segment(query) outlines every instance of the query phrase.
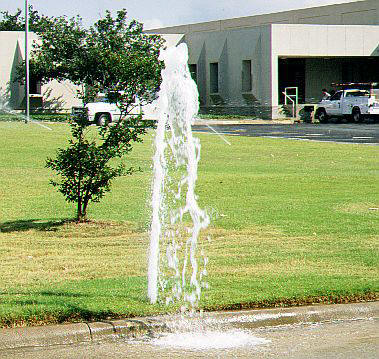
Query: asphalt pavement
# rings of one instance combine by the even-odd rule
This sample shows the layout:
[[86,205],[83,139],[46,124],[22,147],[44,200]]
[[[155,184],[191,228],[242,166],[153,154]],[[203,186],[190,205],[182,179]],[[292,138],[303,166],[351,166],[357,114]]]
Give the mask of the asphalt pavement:
[[205,313],[202,317],[184,318],[179,315],[109,322],[85,323],[30,328],[0,329],[0,358],[131,358],[316,358],[375,359],[379,357],[379,338],[378,327],[379,301],[351,304],[323,305],[256,310]]
[[284,121],[281,123],[266,121],[256,121],[252,120],[242,121],[215,121],[211,120],[207,121],[196,121],[192,130],[199,132],[204,132],[216,134],[216,132],[223,135],[256,137],[279,138],[294,140],[347,143],[373,145],[379,145],[379,124],[375,123],[370,124],[362,123],[357,124],[353,123],[331,123],[327,124],[311,123],[292,123],[292,121]]

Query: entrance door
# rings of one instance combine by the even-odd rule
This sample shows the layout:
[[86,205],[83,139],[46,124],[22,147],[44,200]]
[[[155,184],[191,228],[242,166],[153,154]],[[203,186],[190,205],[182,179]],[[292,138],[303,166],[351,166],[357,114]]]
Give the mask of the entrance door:
[[279,104],[284,104],[284,97],[283,92],[286,87],[298,87],[298,97],[299,103],[304,103],[305,99],[305,59],[297,58],[287,58],[285,59],[279,59]]

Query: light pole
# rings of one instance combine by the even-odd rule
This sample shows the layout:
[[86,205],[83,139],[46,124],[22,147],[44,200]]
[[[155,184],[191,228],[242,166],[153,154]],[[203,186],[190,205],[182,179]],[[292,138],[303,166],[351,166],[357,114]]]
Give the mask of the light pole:
[[25,105],[26,103],[25,113],[26,117],[25,118],[25,123],[29,122],[30,113],[29,94],[29,64],[28,43],[29,22],[29,18],[28,0],[25,0],[25,65],[25,71]]

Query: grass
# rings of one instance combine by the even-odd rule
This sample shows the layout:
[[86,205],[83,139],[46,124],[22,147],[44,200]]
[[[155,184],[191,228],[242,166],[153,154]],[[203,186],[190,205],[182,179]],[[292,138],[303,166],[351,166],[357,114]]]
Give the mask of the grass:
[[[317,301],[341,301],[376,297],[378,282],[378,147],[370,146],[238,137],[227,137],[232,144],[228,146],[216,136],[201,134],[202,151],[197,188],[201,206],[208,208],[213,223],[201,239],[209,260],[208,268],[210,289],[206,291],[200,306],[206,309],[240,308],[305,303]],[[66,202],[47,182],[52,175],[44,166],[46,157],[53,156],[58,146],[65,146],[69,132],[66,124],[51,124],[52,132],[33,124],[2,122],[0,126],[1,135],[0,172],[0,326],[15,326],[157,314],[176,309],[147,303],[146,267],[148,244],[149,206],[152,148],[152,134],[147,135],[144,144],[137,144],[125,163],[142,168],[142,172],[118,179],[103,201],[90,207],[89,212],[92,222],[78,225],[68,220],[74,216],[74,207]],[[210,234],[211,242],[204,240]]]

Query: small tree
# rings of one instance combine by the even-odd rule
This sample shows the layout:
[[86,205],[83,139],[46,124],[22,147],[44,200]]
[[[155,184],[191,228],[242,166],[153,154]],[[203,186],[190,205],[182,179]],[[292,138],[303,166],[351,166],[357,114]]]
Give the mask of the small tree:
[[158,59],[162,41],[159,36],[149,36],[143,33],[142,25],[135,21],[126,23],[126,10],[120,10],[114,20],[108,11],[105,17],[88,30],[83,29],[79,18],[67,20],[64,16],[53,20],[47,30],[40,34],[41,42],[34,47],[31,65],[35,76],[42,81],[48,81],[52,79],[68,80],[80,86],[77,95],[83,100],[84,106],[99,90],[108,92],[108,97],[120,108],[121,118],[115,125],[98,127],[98,139],[88,139],[88,121],[86,112],[77,118],[72,118],[70,122],[72,136],[66,149],[59,149],[56,159],[47,159],[46,166],[54,170],[61,177],[59,181],[50,181],[65,197],[67,201],[77,203],[77,221],[86,221],[89,202],[98,202],[110,188],[112,180],[119,176],[133,173],[135,168],[127,168],[122,164],[112,167],[110,161],[115,158],[120,158],[132,150],[132,142],[140,142],[148,127],[152,127],[153,123],[142,120],[142,114],[133,114],[133,108],[151,101],[160,83],[160,71],[162,66]]
[[86,136],[87,126],[87,119],[85,114],[70,122],[72,137],[74,138],[69,140],[69,146],[64,149],[58,149],[57,157],[54,159],[48,158],[46,166],[54,170],[61,177],[60,181],[50,181],[52,185],[57,187],[60,192],[65,196],[66,200],[77,204],[77,222],[85,221],[87,217],[87,209],[90,202],[99,202],[106,192],[110,191],[111,181],[115,178],[122,175],[131,174],[136,170],[133,168],[126,168],[123,163],[112,167],[109,162],[112,158],[120,157],[132,150],[131,141],[142,141],[140,135],[144,134],[147,126],[137,116],[127,121],[122,121],[116,126],[104,126],[100,128],[100,143],[94,140],[90,141]]

